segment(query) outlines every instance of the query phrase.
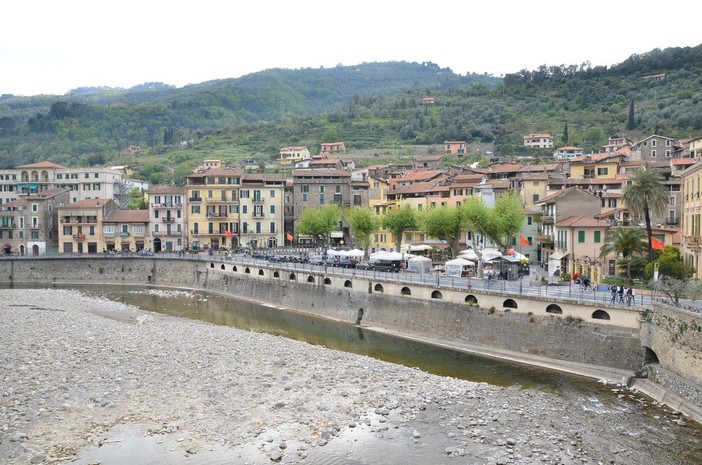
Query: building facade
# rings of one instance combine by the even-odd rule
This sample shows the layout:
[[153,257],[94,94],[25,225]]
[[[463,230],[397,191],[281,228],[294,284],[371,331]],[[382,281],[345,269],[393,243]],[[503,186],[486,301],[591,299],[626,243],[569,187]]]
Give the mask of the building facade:
[[[103,235],[103,221],[113,211],[119,208],[116,202],[111,199],[88,199],[70,203],[58,208],[59,225],[58,246],[60,253],[70,254],[97,253],[107,249],[105,239]],[[110,231],[110,238],[112,242],[113,251],[116,243],[114,231]]]
[[149,233],[150,239],[154,252],[169,251],[178,251],[184,248],[186,243],[187,217],[187,206],[185,202],[186,191],[185,187],[167,186],[159,186],[147,190],[150,222]]
[[260,174],[248,173],[243,176],[240,191],[240,223],[239,232],[240,244],[252,248],[273,248],[285,245],[285,195],[286,177],[281,174]]

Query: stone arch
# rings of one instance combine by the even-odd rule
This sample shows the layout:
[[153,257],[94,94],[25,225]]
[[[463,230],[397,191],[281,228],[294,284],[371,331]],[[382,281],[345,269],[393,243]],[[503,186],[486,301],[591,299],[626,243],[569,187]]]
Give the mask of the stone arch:
[[289,278],[290,281],[295,281],[296,279],[296,275],[294,273],[290,273]]
[[210,268],[214,268],[215,267],[213,262],[210,263]]
[[644,346],[644,363],[647,364],[659,364],[659,359],[656,353],[651,348],[647,347]]
[[594,319],[610,320],[611,319],[609,313],[601,309],[599,309],[594,312],[593,312],[591,317]]
[[245,274],[250,274],[251,272],[250,268],[248,267],[246,267],[244,271]]
[[374,288],[374,291],[382,293],[384,292],[383,286],[380,284],[376,284]]
[[264,276],[264,270],[262,269],[260,269],[258,273],[259,276]]
[[478,300],[476,296],[474,295],[467,295],[465,298],[465,302],[471,305],[477,306],[478,304]]
[[560,306],[555,304],[551,304],[547,306],[546,311],[547,313],[558,314],[562,314],[563,312]]
[[220,268],[223,270],[225,270],[225,265],[223,264],[222,263]]
[[238,270],[238,268],[235,264],[233,267],[232,265],[232,270],[233,272],[237,272]]
[[352,281],[350,280],[346,280],[344,283],[344,287],[346,288],[350,288],[354,287],[352,285]]
[[360,325],[363,317],[364,315],[364,309],[360,307],[357,314],[356,325]]
[[324,283],[326,285],[331,285],[332,283],[330,278],[326,277],[325,276]]
[[274,278],[280,278],[280,273],[276,270],[273,275]]
[[518,305],[516,301],[515,300],[510,298],[511,299],[506,299],[503,303],[503,307],[507,308],[511,308],[518,309]]
[[307,279],[307,282],[310,283],[314,283],[315,281],[315,280],[314,276],[310,275],[309,275]]
[[403,287],[401,290],[401,295],[405,295],[410,296],[412,295],[411,289],[408,287]]
[[443,297],[441,292],[437,290],[434,290],[431,295],[431,298],[434,299],[442,299]]

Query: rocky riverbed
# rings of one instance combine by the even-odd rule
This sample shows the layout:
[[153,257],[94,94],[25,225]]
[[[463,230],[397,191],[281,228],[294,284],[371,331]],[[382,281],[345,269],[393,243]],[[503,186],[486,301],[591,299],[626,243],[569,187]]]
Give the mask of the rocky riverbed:
[[[9,290],[0,290],[0,463],[9,465],[34,463],[253,464],[279,463],[292,464],[445,464],[660,464],[701,463],[700,428],[678,415],[623,387],[611,386],[611,396],[630,400],[613,410],[595,399],[568,399],[558,393],[500,387],[431,375],[415,369],[279,337],[149,313],[133,307],[67,290]],[[639,405],[662,426],[653,433],[649,424],[619,423],[615,420],[631,414],[632,404]],[[686,438],[684,452],[676,451],[676,439]],[[656,442],[651,447],[650,436],[656,434]]]

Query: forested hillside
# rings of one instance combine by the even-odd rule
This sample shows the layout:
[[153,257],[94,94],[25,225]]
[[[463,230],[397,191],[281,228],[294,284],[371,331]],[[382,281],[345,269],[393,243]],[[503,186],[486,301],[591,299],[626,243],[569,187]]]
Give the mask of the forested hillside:
[[[609,136],[623,136],[636,140],[654,133],[680,139],[702,135],[702,46],[673,48],[636,55],[612,67],[591,67],[587,64],[523,70],[500,78],[484,75],[461,76],[430,63],[374,63],[328,69],[269,70],[234,79],[207,82],[178,89],[159,83],[148,83],[132,89],[77,89],[64,96],[0,97],[0,167],[10,167],[22,163],[47,160],[68,165],[129,164],[141,168],[140,174],[153,182],[178,180],[202,158],[221,158],[230,162],[247,158],[263,162],[277,158],[280,146],[307,145],[314,154],[320,143],[343,140],[351,151],[366,151],[400,156],[410,153],[438,151],[446,139],[488,144],[501,157],[524,154],[522,135],[534,132],[553,134],[558,144],[580,145],[587,151],[597,151]],[[120,154],[129,145],[141,146],[138,155]],[[430,95],[436,98],[435,106],[421,105],[421,98]]]

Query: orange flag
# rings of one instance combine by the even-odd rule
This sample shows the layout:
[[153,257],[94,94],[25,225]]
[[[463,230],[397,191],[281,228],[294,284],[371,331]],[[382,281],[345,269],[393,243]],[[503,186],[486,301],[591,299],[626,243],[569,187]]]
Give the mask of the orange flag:
[[663,242],[658,239],[654,237],[651,238],[651,243],[652,249],[657,250],[662,250],[666,247],[665,246],[664,242]]
[[520,235],[519,240],[521,245],[525,246],[529,246],[530,244],[527,238],[521,234]]
[[224,233],[226,237],[232,237],[232,233],[230,231],[226,230]]

